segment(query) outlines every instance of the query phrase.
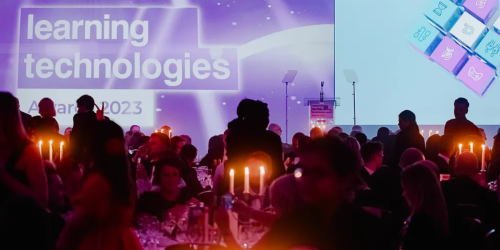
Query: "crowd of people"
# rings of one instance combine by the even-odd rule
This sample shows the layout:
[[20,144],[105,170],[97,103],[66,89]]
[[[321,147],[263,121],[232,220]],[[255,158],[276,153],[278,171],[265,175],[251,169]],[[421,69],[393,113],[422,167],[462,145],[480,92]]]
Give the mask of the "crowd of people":
[[[208,153],[202,158],[188,135],[172,135],[172,128],[164,126],[147,137],[136,124],[124,133],[121,127],[104,115],[91,96],[85,95],[76,100],[78,112],[73,119],[74,124],[61,136],[53,101],[46,97],[39,102],[39,116],[33,117],[19,110],[19,102],[12,94],[0,91],[0,240],[5,249],[99,249],[144,249],[133,228],[141,218],[148,215],[164,222],[179,205],[203,204],[210,209],[210,223],[216,225],[227,249],[240,249],[231,227],[229,211],[264,226],[268,232],[251,248],[258,249],[334,249],[342,250],[395,249],[412,250],[435,249],[499,249],[497,229],[500,225],[500,207],[495,184],[500,174],[500,137],[495,137],[493,149],[457,147],[461,145],[484,145],[484,132],[466,118],[470,104],[462,97],[454,102],[454,118],[446,123],[444,135],[433,135],[425,141],[418,128],[416,114],[406,109],[399,114],[399,130],[394,132],[385,127],[379,129],[376,137],[368,139],[360,126],[354,126],[349,134],[337,126],[326,132],[315,127],[307,134],[295,133],[291,146],[282,142],[280,125],[270,123],[269,110],[265,102],[243,99],[237,107],[235,119],[231,121],[223,135],[214,135],[208,142]],[[198,168],[206,167],[208,175],[213,178],[213,185],[202,185],[198,176]],[[222,204],[229,193],[233,203],[230,208]],[[248,191],[241,173],[249,170]]]

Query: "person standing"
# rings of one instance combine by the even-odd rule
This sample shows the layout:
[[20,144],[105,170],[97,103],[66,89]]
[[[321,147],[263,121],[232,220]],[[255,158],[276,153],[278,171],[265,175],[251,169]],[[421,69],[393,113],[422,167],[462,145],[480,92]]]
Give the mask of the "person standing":
[[470,135],[481,136],[479,129],[476,125],[467,119],[466,116],[469,110],[469,103],[467,99],[463,98],[457,98],[454,103],[454,113],[455,119],[452,119],[446,122],[444,134],[452,137],[456,143],[458,142],[466,137]]
[[424,139],[420,133],[419,128],[416,122],[416,117],[413,111],[405,110],[399,114],[399,126],[401,131],[397,134],[391,165],[396,166],[399,162],[401,156],[406,149],[414,147],[422,152],[425,152],[425,143]]
[[70,136],[71,154],[77,162],[83,162],[84,158],[87,153],[89,149],[90,139],[93,135],[95,126],[98,120],[96,114],[93,110],[95,105],[94,99],[88,95],[82,95],[77,101],[78,113],[74,115],[73,120],[74,124],[73,129]]

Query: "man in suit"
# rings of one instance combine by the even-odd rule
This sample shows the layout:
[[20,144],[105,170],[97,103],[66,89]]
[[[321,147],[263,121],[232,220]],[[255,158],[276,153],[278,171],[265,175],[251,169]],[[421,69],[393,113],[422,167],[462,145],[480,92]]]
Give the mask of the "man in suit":
[[364,164],[364,165],[360,170],[360,176],[370,188],[372,183],[371,180],[371,176],[378,170],[382,167],[383,158],[384,154],[383,147],[382,143],[378,142],[368,142],[361,147],[361,154]]
[[[469,152],[464,152],[457,157],[455,169],[456,178],[442,183],[443,192],[446,200],[450,216],[450,219],[460,219],[464,216],[462,208],[464,203],[468,206],[473,205],[476,209],[480,218],[475,218],[482,221],[482,223],[488,231],[499,226],[500,222],[500,214],[497,213],[500,211],[500,206],[495,193],[487,188],[483,187],[479,184],[484,175],[480,175],[479,163],[476,156]],[[464,215],[468,217],[470,215]]]
[[89,137],[91,139],[94,132],[95,126],[98,120],[96,114],[93,110],[95,105],[94,99],[88,95],[83,95],[76,101],[78,110],[78,113],[74,115],[73,120],[73,129],[70,136],[71,154],[77,162],[84,162],[87,149],[90,143]]
[[479,129],[477,126],[466,118],[466,114],[468,113],[469,103],[467,99],[463,98],[457,98],[454,103],[454,113],[455,119],[451,119],[446,123],[445,128],[444,134],[451,136],[454,140],[456,142],[470,135],[481,136]]
[[449,135],[444,135],[440,137],[439,142],[439,154],[428,159],[434,162],[438,167],[440,171],[441,174],[452,174],[453,170],[451,165],[450,164],[450,160],[454,152],[454,143],[453,138]]
[[377,132],[377,136],[372,140],[377,141],[378,141],[382,143],[384,148],[384,156],[383,165],[389,165],[390,161],[392,158],[392,156],[396,139],[396,135],[392,135],[390,134],[390,130],[386,127],[381,127]]
[[393,166],[396,166],[400,160],[402,154],[409,148],[415,148],[421,151],[421,152],[425,152],[425,143],[424,139],[420,133],[419,128],[416,122],[416,117],[413,111],[405,110],[399,114],[399,126],[401,130],[397,135],[395,144],[394,149],[393,157],[391,162]]

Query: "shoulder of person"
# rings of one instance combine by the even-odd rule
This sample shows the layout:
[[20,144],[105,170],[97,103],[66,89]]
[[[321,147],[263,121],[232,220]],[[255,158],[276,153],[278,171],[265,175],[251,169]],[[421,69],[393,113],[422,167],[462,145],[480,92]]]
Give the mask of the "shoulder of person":
[[158,191],[149,191],[142,194],[141,195],[138,202],[148,200],[152,200],[159,199],[160,197],[160,195]]

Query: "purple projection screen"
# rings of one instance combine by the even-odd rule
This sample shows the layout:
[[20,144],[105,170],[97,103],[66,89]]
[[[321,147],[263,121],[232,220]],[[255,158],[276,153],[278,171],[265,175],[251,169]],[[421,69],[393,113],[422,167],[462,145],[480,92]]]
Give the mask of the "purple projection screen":
[[[259,99],[269,104],[272,122],[285,127],[285,109],[289,111],[289,139],[296,132],[308,132],[308,107],[303,105],[306,98],[319,98],[320,82],[325,80],[325,98],[333,98],[334,86],[334,1],[328,0],[305,1],[301,0],[128,0],[18,0],[20,1],[0,1],[0,89],[12,92],[20,99],[21,110],[32,115],[38,115],[37,101],[47,96],[56,103],[57,119],[62,130],[72,125],[72,118],[76,111],[75,99],[84,94],[92,95],[98,104],[104,103],[106,115],[127,129],[134,124],[140,125],[146,134],[164,125],[172,126],[174,135],[189,134],[201,153],[206,152],[208,138],[224,131],[229,121],[236,117],[236,106],[242,98]],[[298,75],[288,89],[289,101],[285,108],[285,86],[280,82],[287,70],[298,70]]]

